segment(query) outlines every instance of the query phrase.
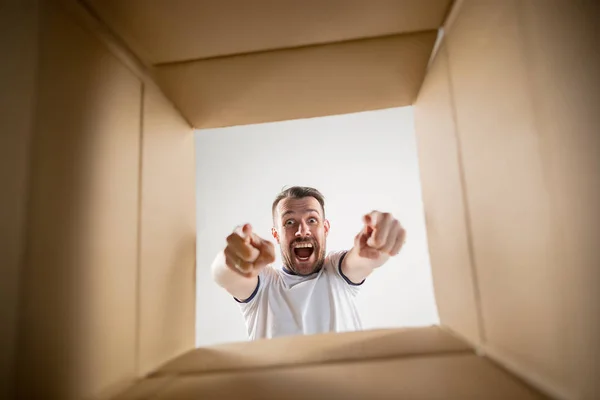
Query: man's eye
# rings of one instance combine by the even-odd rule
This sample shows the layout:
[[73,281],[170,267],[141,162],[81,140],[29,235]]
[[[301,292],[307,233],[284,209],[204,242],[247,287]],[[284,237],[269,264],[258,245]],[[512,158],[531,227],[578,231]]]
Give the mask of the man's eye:
[[294,221],[292,220],[287,220],[285,223],[285,225],[289,226],[294,224]]
[[310,218],[309,221],[311,223],[316,223],[318,222],[316,218]]

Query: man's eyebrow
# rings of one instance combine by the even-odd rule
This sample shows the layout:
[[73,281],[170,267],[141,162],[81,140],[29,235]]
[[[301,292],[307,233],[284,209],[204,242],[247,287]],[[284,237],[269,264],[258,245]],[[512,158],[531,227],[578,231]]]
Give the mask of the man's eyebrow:
[[[284,217],[289,214],[293,214],[296,212],[293,210],[290,210],[286,211],[280,216]],[[303,210],[303,212],[314,212],[320,215],[318,210],[312,209],[305,209],[307,210]]]

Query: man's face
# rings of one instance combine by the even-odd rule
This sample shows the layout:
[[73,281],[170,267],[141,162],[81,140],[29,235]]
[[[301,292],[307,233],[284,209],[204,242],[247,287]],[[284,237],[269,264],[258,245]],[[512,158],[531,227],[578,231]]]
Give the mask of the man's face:
[[279,243],[284,264],[287,268],[299,275],[309,275],[321,269],[325,258],[326,250],[326,239],[329,229],[329,222],[323,218],[323,211],[318,200],[312,197],[306,197],[301,199],[285,198],[279,202],[275,216],[275,226],[272,231],[275,239]]

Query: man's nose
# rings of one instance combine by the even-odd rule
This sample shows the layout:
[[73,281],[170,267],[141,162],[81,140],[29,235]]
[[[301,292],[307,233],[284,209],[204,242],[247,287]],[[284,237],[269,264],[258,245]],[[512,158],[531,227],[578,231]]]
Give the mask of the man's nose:
[[295,234],[296,237],[306,237],[311,236],[311,232],[308,225],[304,222],[300,222],[297,232]]

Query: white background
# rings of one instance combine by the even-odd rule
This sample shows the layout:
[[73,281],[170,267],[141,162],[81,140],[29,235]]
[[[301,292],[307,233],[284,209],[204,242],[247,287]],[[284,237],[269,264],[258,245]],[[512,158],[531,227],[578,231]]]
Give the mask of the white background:
[[[238,225],[249,222],[259,236],[272,240],[271,203],[284,186],[305,185],[319,189],[325,196],[326,216],[332,224],[326,247],[328,251],[351,248],[355,234],[362,228],[362,215],[375,209],[392,213],[407,229],[407,243],[401,253],[371,275],[363,285],[357,302],[365,328],[433,325],[439,322],[433,293],[420,184],[412,107],[406,107],[345,115],[196,131],[197,189],[197,346],[227,342],[247,340],[244,322],[236,302],[212,280],[210,266],[217,252],[224,248],[226,236]],[[278,266],[281,258],[276,244]]]

